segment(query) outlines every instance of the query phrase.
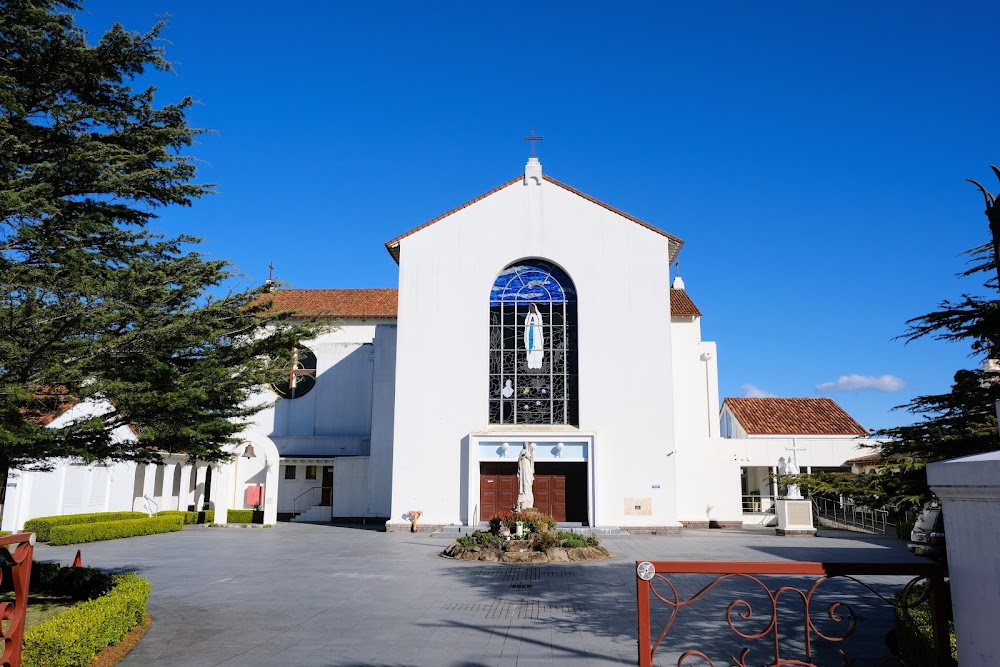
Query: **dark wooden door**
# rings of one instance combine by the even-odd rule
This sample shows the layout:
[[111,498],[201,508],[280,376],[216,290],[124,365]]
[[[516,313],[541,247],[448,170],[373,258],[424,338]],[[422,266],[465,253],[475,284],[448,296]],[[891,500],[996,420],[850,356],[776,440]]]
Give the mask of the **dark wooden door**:
[[516,503],[517,497],[517,468],[515,463],[481,463],[480,490],[480,508],[479,513],[480,521],[487,521],[495,514],[501,511],[510,511]]
[[[586,463],[538,463],[536,467],[533,485],[534,507],[541,512],[553,516],[557,521],[587,523],[587,490]],[[480,463],[480,521],[487,521],[496,513],[513,509],[516,503],[518,486],[516,463],[485,463]]]
[[321,506],[330,506],[332,502],[333,472],[333,466],[323,466],[321,492]]

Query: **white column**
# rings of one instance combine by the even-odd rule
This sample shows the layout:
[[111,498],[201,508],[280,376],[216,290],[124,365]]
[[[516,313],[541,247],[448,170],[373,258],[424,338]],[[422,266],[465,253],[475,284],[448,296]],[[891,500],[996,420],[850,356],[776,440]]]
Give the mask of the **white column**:
[[177,504],[177,509],[182,511],[186,510],[191,501],[192,495],[190,489],[190,482],[193,465],[186,464],[182,466],[180,473],[180,486]]
[[996,620],[1000,615],[1000,597],[996,594],[1000,585],[1000,560],[996,557],[1000,548],[1000,451],[949,460],[927,465],[927,479],[932,491],[941,499],[944,516],[953,613],[958,651],[963,667],[1000,665],[1000,635],[996,628]]
[[233,467],[228,461],[223,461],[214,465],[212,475],[212,495],[215,505],[214,524],[226,524],[231,503],[233,488]]
[[[156,494],[155,488],[155,479],[158,465],[152,463],[148,463],[145,468],[143,482],[143,499],[139,506],[146,507],[148,503],[149,511],[154,511],[154,507],[151,502]],[[148,497],[150,501],[145,500]]]
[[164,467],[163,475],[161,484],[160,503],[160,509],[165,510],[174,509],[176,506],[176,500],[173,495],[173,490],[174,478],[177,466],[176,463],[166,463]]
[[205,488],[207,476],[207,472],[210,466],[208,465],[195,465],[195,484],[194,497],[195,511],[202,511],[205,501]]
[[277,522],[277,502],[279,478],[278,472],[279,468],[278,461],[268,458],[265,462],[266,469],[265,486],[264,510],[263,523],[273,525]]

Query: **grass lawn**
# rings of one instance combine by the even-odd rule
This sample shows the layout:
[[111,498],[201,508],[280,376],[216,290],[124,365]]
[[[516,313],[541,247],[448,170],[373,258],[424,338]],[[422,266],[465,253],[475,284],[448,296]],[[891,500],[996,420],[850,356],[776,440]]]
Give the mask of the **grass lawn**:
[[[52,618],[63,611],[77,603],[69,597],[58,596],[47,593],[37,593],[31,592],[29,596],[27,610],[25,631],[29,630],[39,624]],[[0,594],[0,602],[14,602],[13,593]],[[9,625],[9,620],[3,623],[4,631]]]

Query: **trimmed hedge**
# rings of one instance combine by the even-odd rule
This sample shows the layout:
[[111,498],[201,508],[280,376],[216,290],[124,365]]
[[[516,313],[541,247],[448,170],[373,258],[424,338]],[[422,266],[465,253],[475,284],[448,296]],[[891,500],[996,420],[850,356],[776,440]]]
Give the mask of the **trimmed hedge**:
[[101,650],[110,645],[120,642],[133,628],[144,621],[151,586],[148,581],[133,574],[126,574],[115,577],[113,587],[106,595],[77,605],[26,632],[24,638],[22,661],[23,667],[86,667]]
[[181,530],[183,525],[183,517],[175,515],[174,516],[150,517],[138,519],[85,524],[52,526],[50,534],[50,544],[55,545],[75,544],[177,531]]
[[238,523],[242,524],[257,523],[263,523],[263,511],[248,509],[229,509],[227,513],[227,523]]
[[42,517],[31,519],[24,524],[24,532],[34,532],[38,541],[49,541],[52,527],[59,525],[72,525],[143,518],[149,516],[144,512],[108,512]]
[[155,516],[182,516],[184,524],[188,525],[203,524],[214,521],[214,510],[200,511],[164,510],[156,513]]

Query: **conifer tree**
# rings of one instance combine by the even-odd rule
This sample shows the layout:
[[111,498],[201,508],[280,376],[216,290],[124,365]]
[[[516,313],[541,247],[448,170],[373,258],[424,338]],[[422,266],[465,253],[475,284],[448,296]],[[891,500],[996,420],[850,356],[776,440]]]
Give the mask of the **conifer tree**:
[[[75,456],[89,461],[107,459],[156,460],[163,451],[211,459],[242,429],[241,421],[262,406],[249,404],[254,392],[285,372],[293,343],[314,330],[270,311],[264,288],[226,292],[235,275],[226,261],[210,261],[192,249],[199,240],[190,236],[164,237],[153,232],[149,225],[164,206],[187,206],[213,189],[195,181],[195,162],[186,152],[203,130],[190,127],[186,118],[192,99],[156,106],[153,87],[132,90],[136,78],[148,72],[171,70],[160,43],[161,22],[144,34],[131,33],[117,23],[92,46],[71,13],[82,8],[72,0],[0,0],[0,468],[42,465],[53,456]],[[85,399],[101,399],[110,411],[59,429],[43,428],[50,414]],[[138,434],[138,443],[122,441],[111,433],[123,425]]]

